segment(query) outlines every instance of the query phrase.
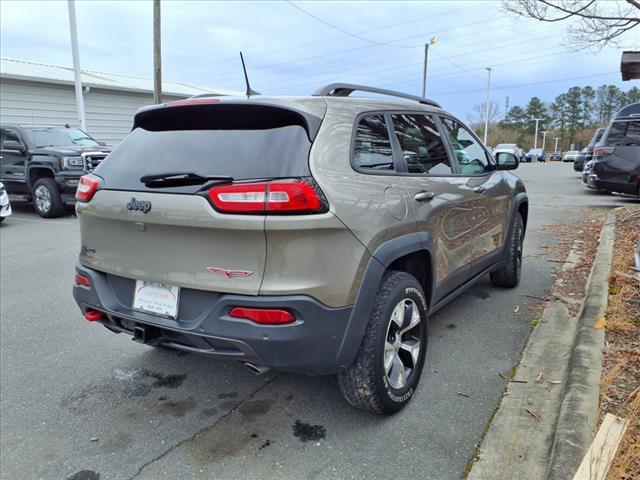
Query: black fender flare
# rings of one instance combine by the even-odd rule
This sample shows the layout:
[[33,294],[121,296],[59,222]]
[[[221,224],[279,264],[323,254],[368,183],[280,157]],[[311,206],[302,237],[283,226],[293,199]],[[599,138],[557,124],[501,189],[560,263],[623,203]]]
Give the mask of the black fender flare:
[[[433,255],[433,241],[431,235],[426,232],[414,232],[387,241],[380,245],[373,253],[365,270],[355,302],[335,361],[340,369],[348,367],[353,361],[360,346],[367,325],[371,310],[375,302],[375,298],[385,272],[394,261],[406,255],[425,250],[431,258],[431,266],[435,265]],[[432,296],[435,289],[431,287],[431,292],[425,292],[429,306],[432,305]],[[431,286],[435,285],[435,269],[431,268]]]
[[31,172],[35,170],[46,170],[51,172],[51,177],[55,179],[56,171],[51,166],[44,164],[37,164],[35,165],[30,165],[27,170],[26,181],[27,186],[30,191],[33,189],[33,183],[36,183],[31,181]]

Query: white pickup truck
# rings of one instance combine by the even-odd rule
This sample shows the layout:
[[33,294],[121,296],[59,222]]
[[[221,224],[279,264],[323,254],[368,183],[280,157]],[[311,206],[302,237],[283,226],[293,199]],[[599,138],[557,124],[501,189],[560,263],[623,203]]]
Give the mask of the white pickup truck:
[[517,144],[509,143],[503,144],[498,144],[493,151],[494,155],[501,152],[506,152],[514,154],[521,163],[526,160],[523,149],[519,148]]

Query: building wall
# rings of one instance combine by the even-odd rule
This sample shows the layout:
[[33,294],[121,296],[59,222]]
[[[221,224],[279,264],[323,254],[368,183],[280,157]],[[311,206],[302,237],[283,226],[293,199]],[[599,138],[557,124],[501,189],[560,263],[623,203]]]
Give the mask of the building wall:
[[[66,124],[73,126],[79,126],[75,105],[75,94],[73,86],[8,79],[2,78],[0,82],[0,123],[8,123],[50,125],[62,126]],[[96,89],[92,88],[84,94],[86,119],[88,133],[98,140],[103,141],[110,145],[116,145],[127,135],[131,128],[135,112],[142,106],[154,103],[152,94]],[[164,96],[163,101],[172,101],[185,97]]]

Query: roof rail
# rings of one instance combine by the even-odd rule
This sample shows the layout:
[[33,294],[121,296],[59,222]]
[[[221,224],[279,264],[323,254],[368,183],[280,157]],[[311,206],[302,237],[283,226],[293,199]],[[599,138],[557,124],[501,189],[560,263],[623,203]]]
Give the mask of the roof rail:
[[426,98],[395,91],[361,85],[342,83],[333,83],[320,88],[311,95],[316,96],[331,96],[346,97],[355,91],[359,91],[379,94],[402,98],[415,101],[424,104],[441,108],[441,105],[434,101]]

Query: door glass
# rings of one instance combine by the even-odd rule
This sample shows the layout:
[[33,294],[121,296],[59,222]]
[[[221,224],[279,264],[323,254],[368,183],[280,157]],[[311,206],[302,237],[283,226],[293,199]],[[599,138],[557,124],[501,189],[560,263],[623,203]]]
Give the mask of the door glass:
[[452,144],[461,174],[474,175],[481,174],[492,169],[491,165],[484,149],[467,128],[460,123],[449,118],[442,118],[443,124]]
[[402,151],[402,158],[409,173],[428,175],[449,175],[452,171],[445,147],[435,124],[431,118],[425,115],[415,114],[394,114],[392,117],[395,133]]
[[355,139],[353,159],[354,167],[367,170],[384,171],[394,171],[394,167],[392,150],[384,115],[381,114],[368,116],[361,119],[358,125]]

